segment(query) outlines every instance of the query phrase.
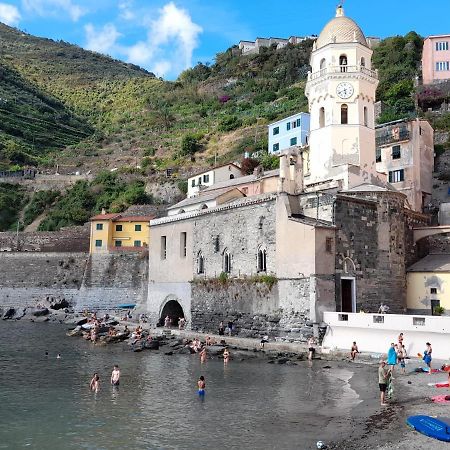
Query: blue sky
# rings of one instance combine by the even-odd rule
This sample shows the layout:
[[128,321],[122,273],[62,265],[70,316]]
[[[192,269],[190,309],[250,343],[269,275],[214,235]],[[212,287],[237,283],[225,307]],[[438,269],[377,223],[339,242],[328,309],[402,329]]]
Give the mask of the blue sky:
[[[300,0],[288,2],[279,2],[272,0],[35,0],[0,0],[0,21],[19,28],[35,35],[67,41],[141,66],[169,79],[173,79],[184,69],[198,62],[212,61],[216,53],[224,50],[242,39],[253,40],[257,37],[282,37],[318,34],[326,23],[333,15],[338,0]],[[368,36],[386,37],[414,30],[423,35],[450,33],[450,1],[446,0],[389,0],[379,0],[375,2],[360,0],[345,0],[345,13],[354,19]]]

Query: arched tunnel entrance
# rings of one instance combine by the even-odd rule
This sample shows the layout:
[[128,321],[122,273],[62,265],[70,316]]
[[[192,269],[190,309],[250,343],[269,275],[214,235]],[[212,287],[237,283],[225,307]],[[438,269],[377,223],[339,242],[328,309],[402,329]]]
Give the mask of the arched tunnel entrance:
[[164,326],[164,322],[167,315],[171,320],[171,326],[176,327],[178,326],[179,319],[183,317],[184,318],[184,314],[183,309],[179,302],[175,300],[169,300],[164,306],[162,310],[158,324],[158,326]]

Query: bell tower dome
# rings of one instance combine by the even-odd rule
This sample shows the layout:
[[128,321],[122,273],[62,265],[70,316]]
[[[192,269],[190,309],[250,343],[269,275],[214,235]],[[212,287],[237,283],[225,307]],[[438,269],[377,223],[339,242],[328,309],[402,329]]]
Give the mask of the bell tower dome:
[[343,6],[338,6],[335,17],[325,26],[314,44],[310,62],[312,70],[308,75],[306,89],[311,117],[310,129],[309,174],[305,179],[305,185],[335,180],[341,189],[347,189],[365,183],[373,183],[377,177],[375,158],[375,130],[374,111],[375,95],[378,82],[378,75],[371,65],[372,52],[360,27],[351,19],[345,16]]

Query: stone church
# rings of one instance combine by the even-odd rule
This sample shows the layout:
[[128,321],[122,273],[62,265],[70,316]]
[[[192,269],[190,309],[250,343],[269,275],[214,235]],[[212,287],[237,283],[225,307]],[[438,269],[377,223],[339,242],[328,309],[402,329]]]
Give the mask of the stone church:
[[[387,182],[386,174],[376,171],[375,125],[374,106],[378,75],[371,65],[372,52],[360,27],[338,7],[336,15],[324,28],[314,45],[306,89],[311,117],[309,148],[292,147],[281,153],[277,188],[251,196],[236,197],[210,208],[199,208],[151,221],[152,244],[149,250],[149,278],[147,310],[154,325],[169,314],[175,324],[180,316],[185,316],[189,328],[215,332],[220,322],[231,321],[242,336],[272,335],[305,337],[311,330],[309,325],[321,323],[323,311],[376,312],[382,302],[388,304],[393,312],[404,312],[406,308],[406,267],[417,260],[412,228],[428,224],[428,217],[405,202],[406,195]],[[204,204],[200,191],[197,204]],[[239,189],[236,179],[230,189]]]

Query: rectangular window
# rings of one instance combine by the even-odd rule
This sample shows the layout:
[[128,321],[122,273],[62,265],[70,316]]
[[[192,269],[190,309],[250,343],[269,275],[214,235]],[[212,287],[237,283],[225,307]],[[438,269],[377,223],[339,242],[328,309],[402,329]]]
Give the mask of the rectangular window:
[[290,145],[293,146],[297,145],[297,137],[293,137],[295,138],[291,138],[290,141]]
[[437,288],[430,288],[430,294],[437,294]]
[[181,232],[180,235],[180,255],[183,259],[184,258],[187,256],[187,233],[185,232]]
[[103,224],[96,224],[96,230],[103,230]]
[[167,259],[167,237],[165,236],[161,236],[161,259],[163,260]]
[[287,121],[286,128],[288,132],[291,128],[291,123],[289,122],[288,123]]
[[115,243],[115,247],[122,247],[122,241],[118,240],[116,240]]
[[278,152],[279,150],[279,143],[275,143],[274,145],[273,143],[273,152]]
[[192,179],[191,184],[192,187],[195,187],[195,179]]
[[198,179],[198,185],[201,185],[202,183],[202,179],[200,176]]
[[382,161],[381,154],[381,148],[376,148],[376,162],[380,162]]
[[444,41],[440,42],[436,42],[436,51],[448,51],[449,48],[448,41]]
[[122,231],[123,227],[122,225],[116,225],[115,229],[117,230],[115,231]]
[[136,224],[135,227],[135,231],[139,232],[142,231],[141,227],[143,227],[139,224]]
[[328,253],[332,253],[332,247],[333,239],[331,237],[327,237],[326,240],[326,252]]
[[273,130],[273,135],[278,135],[279,133],[279,127],[274,127]]
[[450,62],[448,61],[442,61],[440,62],[436,62],[436,71],[449,71],[450,69]]
[[401,149],[400,145],[396,145],[392,147],[392,159],[400,159],[401,157]]
[[135,240],[134,243],[134,247],[141,247],[142,245],[141,241],[139,240]]
[[205,183],[209,183],[209,174],[205,174],[204,176],[203,174],[203,182]]
[[296,122],[294,120],[292,123],[292,129],[295,129],[297,126]]
[[102,240],[96,240],[95,243],[95,247],[97,248],[102,247]]
[[301,118],[298,118],[296,121],[296,123],[297,127],[301,127]]
[[401,170],[389,171],[389,182],[391,183],[395,183],[404,181],[404,169],[399,169]]

